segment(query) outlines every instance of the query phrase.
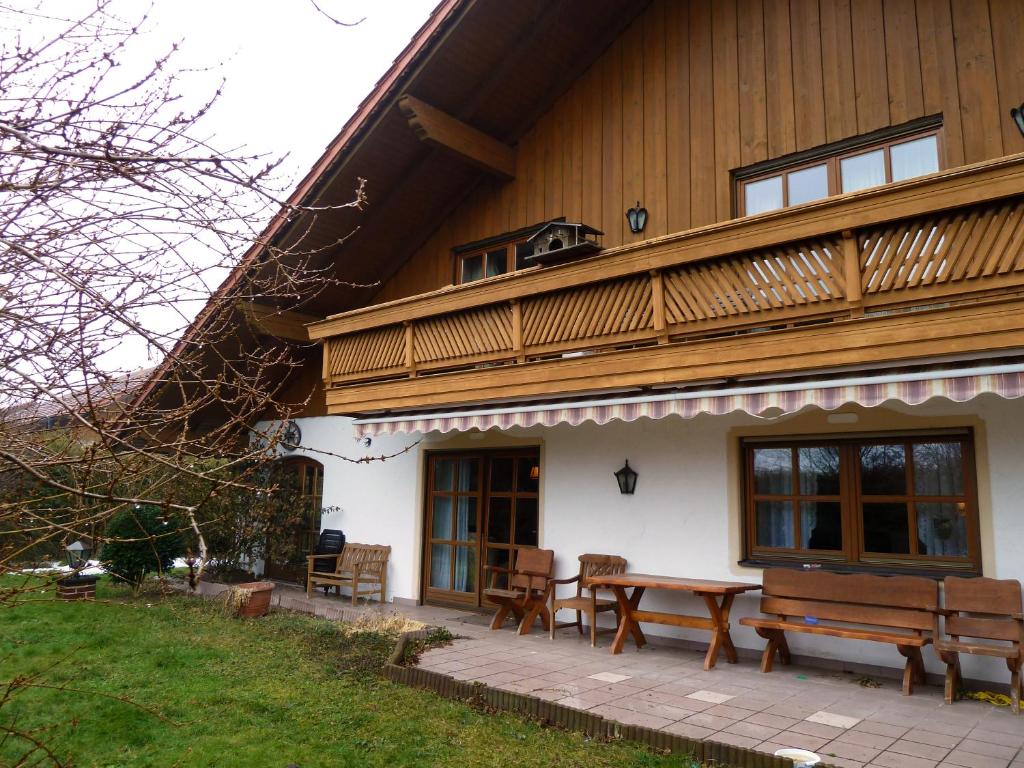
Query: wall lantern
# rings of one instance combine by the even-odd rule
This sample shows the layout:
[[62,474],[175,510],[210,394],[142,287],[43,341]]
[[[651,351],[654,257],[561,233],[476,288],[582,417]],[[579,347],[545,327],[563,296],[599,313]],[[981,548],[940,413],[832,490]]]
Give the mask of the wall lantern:
[[1010,113],[1013,120],[1021,134],[1024,135],[1024,102],[1020,106],[1011,108]]
[[66,556],[69,566],[73,571],[87,566],[89,558],[91,554],[91,547],[80,540],[75,541],[66,547]]
[[632,495],[635,491],[638,473],[631,468],[626,460],[624,467],[614,473],[621,494]]
[[641,206],[638,200],[636,206],[627,210],[625,214],[630,228],[631,232],[635,233],[639,233],[643,231],[646,225],[648,213],[647,209]]
[[539,469],[539,465],[534,465],[530,467],[529,476],[531,480],[539,480],[540,471]]

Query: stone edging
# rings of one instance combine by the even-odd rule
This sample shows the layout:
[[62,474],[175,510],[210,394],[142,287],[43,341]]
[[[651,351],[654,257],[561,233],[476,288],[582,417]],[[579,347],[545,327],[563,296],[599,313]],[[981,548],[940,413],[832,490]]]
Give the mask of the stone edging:
[[[388,679],[409,686],[430,690],[445,698],[463,701],[476,701],[494,709],[517,714],[541,721],[546,724],[584,733],[590,737],[617,739],[638,743],[655,749],[690,755],[699,762],[731,768],[792,768],[793,762],[789,759],[717,742],[696,740],[647,727],[623,724],[598,715],[527,695],[490,687],[480,683],[459,680],[431,670],[399,665],[409,642],[427,636],[427,629],[402,634],[383,672]],[[827,764],[821,763],[818,768],[828,768]]]

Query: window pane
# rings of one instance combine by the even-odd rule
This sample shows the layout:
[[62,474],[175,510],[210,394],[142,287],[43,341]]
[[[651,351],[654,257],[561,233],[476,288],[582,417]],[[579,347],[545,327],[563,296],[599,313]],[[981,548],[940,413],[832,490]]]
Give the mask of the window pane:
[[800,481],[800,494],[805,495],[838,495],[840,491],[839,486],[840,471],[839,466],[839,448],[834,446],[798,448],[798,454]]
[[474,541],[476,538],[477,522],[477,499],[473,497],[459,497],[457,500],[456,512],[455,539],[463,541]]
[[465,258],[462,263],[462,283],[469,282],[481,279],[483,276],[483,255],[481,254]]
[[912,447],[913,455],[915,493],[924,496],[963,496],[963,468],[962,447],[959,442],[917,443]]
[[517,468],[516,488],[518,492],[533,493],[537,493],[539,486],[539,466],[537,460],[532,457],[525,457],[518,459]]
[[842,550],[842,527],[841,506],[839,502],[801,502],[801,520],[802,546],[807,549],[828,550]]
[[516,270],[525,268],[531,265],[524,260],[533,254],[533,245],[527,242],[523,242],[515,244],[515,266]]
[[894,145],[890,149],[890,158],[893,181],[908,179],[938,171],[937,139],[934,135]]
[[[509,568],[509,550],[488,548],[487,553],[487,564],[502,568]],[[507,588],[508,577],[506,573],[491,573],[486,575],[486,586],[490,587],[493,579],[493,584],[495,588]]]
[[456,550],[454,591],[472,593],[476,591],[476,551],[475,547],[457,546]]
[[512,491],[513,487],[513,458],[496,458],[491,461],[490,491],[495,492],[507,493]]
[[864,503],[863,508],[863,522],[865,551],[876,553],[909,554],[909,536],[907,516],[907,505],[903,503]]
[[489,499],[489,515],[487,537],[488,542],[508,544],[511,539],[511,499],[498,497]]
[[792,503],[787,501],[757,501],[756,510],[757,545],[764,547],[779,547],[794,548],[793,514]]
[[473,492],[478,490],[479,486],[479,459],[461,459],[459,462],[459,473],[458,490],[461,492]]
[[783,197],[782,176],[777,176],[744,184],[745,215],[752,215],[781,208],[783,207]]
[[902,495],[906,493],[906,479],[905,468],[906,464],[905,449],[902,444],[894,445],[871,445],[862,447],[860,451],[861,465],[861,491],[863,495]]
[[438,491],[450,491],[454,490],[454,474],[455,462],[451,459],[436,459],[434,467],[434,489]]
[[788,205],[795,205],[823,198],[828,196],[828,181],[827,166],[823,164],[792,172],[787,176],[788,194]]
[[841,165],[842,191],[846,193],[884,184],[886,182],[885,175],[884,150],[880,149],[843,159]]
[[452,539],[452,498],[444,496],[435,496],[433,500],[432,519],[432,530],[431,534],[433,539]]
[[538,503],[536,499],[530,499],[518,498],[516,504],[515,529],[515,545],[538,546]]
[[961,557],[968,556],[966,513],[966,506],[962,503],[916,503],[920,554]]
[[434,544],[431,548],[431,559],[430,586],[439,589],[451,589],[451,584],[450,572],[451,568],[451,546],[446,544]]
[[507,270],[507,248],[502,248],[494,251],[488,252],[486,262],[486,273],[488,277],[504,274]]
[[792,453],[790,448],[756,448],[754,452],[754,480],[755,492],[759,494],[776,494],[780,495],[792,493]]

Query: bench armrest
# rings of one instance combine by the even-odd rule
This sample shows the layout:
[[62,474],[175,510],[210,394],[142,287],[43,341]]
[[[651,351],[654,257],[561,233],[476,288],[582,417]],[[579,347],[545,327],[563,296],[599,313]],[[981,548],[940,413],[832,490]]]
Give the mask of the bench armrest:
[[572,577],[563,579],[549,579],[550,583],[557,585],[562,584],[567,584],[574,583],[580,580],[580,576],[578,574]]

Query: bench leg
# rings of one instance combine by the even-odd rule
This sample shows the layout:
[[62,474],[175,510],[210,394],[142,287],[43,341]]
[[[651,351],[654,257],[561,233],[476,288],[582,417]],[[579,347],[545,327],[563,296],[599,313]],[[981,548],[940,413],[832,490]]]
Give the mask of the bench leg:
[[902,690],[903,694],[908,696],[912,694],[914,682],[923,683],[925,678],[923,661],[919,647],[913,646],[909,646],[897,645],[898,652],[907,659],[904,670]]
[[511,609],[510,605],[506,603],[502,603],[493,617],[490,627],[491,630],[495,630],[500,629],[507,617]]
[[954,652],[940,652],[939,655],[941,660],[946,664],[946,668],[944,688],[944,699],[946,704],[952,704],[956,696],[960,675],[960,670],[959,655]]
[[1019,714],[1020,708],[1020,701],[1022,689],[1021,672],[1021,666],[1022,660],[1019,658],[1015,659],[1007,659],[1007,665],[1011,672],[1010,692],[1012,709],[1015,714]]
[[307,576],[306,593],[308,599],[312,599],[312,592],[314,588],[314,585],[311,577]]
[[790,665],[790,654],[787,641],[782,630],[762,628],[757,627],[755,631],[759,635],[767,640],[767,644],[762,656],[761,669],[762,673],[772,672],[775,654],[778,653],[781,665]]

